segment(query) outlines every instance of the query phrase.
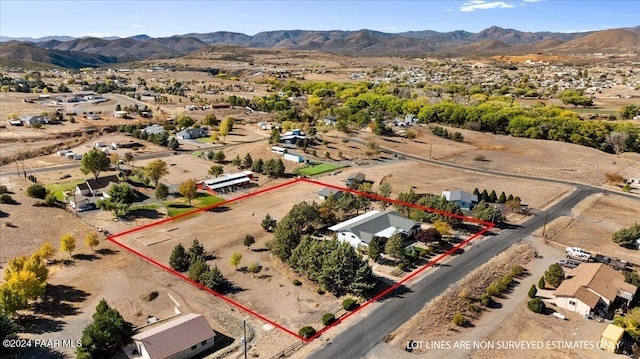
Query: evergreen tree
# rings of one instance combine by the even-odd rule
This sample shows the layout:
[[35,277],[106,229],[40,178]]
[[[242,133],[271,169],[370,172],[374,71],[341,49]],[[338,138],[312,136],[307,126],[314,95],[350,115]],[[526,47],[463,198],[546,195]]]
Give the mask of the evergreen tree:
[[564,279],[564,273],[562,267],[556,263],[549,266],[548,270],[544,274],[544,281],[552,286],[557,287],[561,284]]
[[267,214],[263,220],[262,219],[261,225],[264,230],[267,231],[271,229],[272,229],[272,223],[273,221],[269,214]]
[[374,235],[370,242],[368,248],[368,255],[372,260],[377,262],[380,259],[381,255],[380,238]]
[[0,310],[0,340],[11,339],[15,339],[18,332],[19,328],[13,321],[8,314]]
[[406,258],[405,255],[403,239],[400,234],[395,234],[388,239],[385,248],[385,252],[397,260],[404,262]]
[[197,282],[200,282],[202,274],[211,270],[208,264],[206,264],[202,258],[201,258],[191,263],[188,270],[188,277],[193,280]]
[[261,159],[256,160],[258,161],[254,161],[251,167],[251,170],[256,173],[263,173],[264,167],[264,161]]
[[163,201],[167,199],[169,195],[169,188],[163,183],[158,183],[155,190],[155,195],[157,199]]
[[235,167],[241,168],[242,162],[242,161],[239,155],[237,155],[232,161],[232,165],[237,166]]
[[219,292],[223,292],[226,288],[228,283],[220,271],[217,266],[215,266],[208,271],[201,274],[200,279],[200,283],[207,287],[211,289]]
[[507,201],[512,201],[514,198],[515,197],[511,194],[509,194],[507,198]]
[[479,201],[489,202],[490,200],[489,194],[488,193],[486,189],[484,189],[480,196]]
[[480,196],[480,193],[477,187],[476,187],[473,192],[473,195]]
[[348,286],[347,291],[352,294],[363,297],[368,297],[376,286],[373,275],[372,269],[370,265],[365,261],[360,260],[360,264],[356,270],[353,280]]
[[199,260],[204,258],[204,248],[199,242],[197,239],[194,239],[191,246],[188,251],[190,264],[191,263],[193,263]]
[[285,215],[275,228],[274,233],[274,237],[270,244],[271,250],[274,255],[283,261],[287,262],[292,252],[299,243],[301,234],[298,229],[298,225],[287,215]]
[[81,341],[82,345],[76,349],[78,359],[92,359],[109,358],[130,341],[133,334],[133,327],[131,323],[126,322],[117,310],[110,308],[104,299],[99,303],[93,316],[93,322],[84,328]]
[[244,239],[243,242],[244,245],[248,248],[255,243],[255,239],[253,235],[247,234]]
[[187,271],[189,267],[190,259],[189,254],[185,250],[181,243],[178,243],[174,248],[171,254],[169,262],[171,268],[179,272],[183,272]]
[[500,195],[497,201],[499,203],[505,203],[507,200],[504,190]]
[[246,168],[251,168],[253,163],[253,160],[250,154],[248,153],[247,153],[244,158],[241,165],[241,168],[245,169]]
[[493,203],[497,202],[498,198],[496,193],[495,190],[492,190],[489,196],[490,202]]

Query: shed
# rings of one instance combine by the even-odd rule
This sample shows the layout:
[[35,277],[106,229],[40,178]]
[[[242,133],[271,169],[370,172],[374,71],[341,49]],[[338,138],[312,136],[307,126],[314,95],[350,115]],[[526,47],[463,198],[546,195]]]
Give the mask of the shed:
[[613,324],[609,324],[603,332],[598,347],[606,351],[615,353],[618,352],[619,345],[624,335],[624,329]]

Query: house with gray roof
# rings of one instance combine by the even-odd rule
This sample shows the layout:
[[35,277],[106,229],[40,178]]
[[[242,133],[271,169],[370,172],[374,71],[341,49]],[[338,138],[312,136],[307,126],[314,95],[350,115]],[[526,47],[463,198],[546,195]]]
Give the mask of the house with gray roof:
[[318,191],[318,195],[320,199],[325,200],[332,195],[335,199],[339,198],[343,195],[343,191],[341,190],[329,187],[324,187]]
[[441,196],[444,196],[447,201],[453,202],[459,205],[462,210],[471,210],[478,202],[478,196],[470,193],[457,190],[459,191],[443,191]]
[[132,336],[137,351],[141,358],[148,359],[183,359],[190,358],[207,350],[214,346],[214,341],[215,333],[203,315],[192,313]]
[[201,128],[189,128],[181,131],[176,134],[177,137],[183,139],[195,139],[207,136],[207,132],[204,128],[200,127]]
[[329,230],[333,231],[337,236],[338,241],[343,242],[347,242],[355,248],[359,246],[368,246],[371,240],[375,236],[381,238],[387,239],[398,233],[408,237],[415,235],[420,228],[420,223],[404,217],[396,211],[392,210],[382,211],[374,210],[366,213],[330,227]]
[[165,131],[164,127],[162,125],[158,124],[153,124],[141,130],[142,132],[146,132],[148,134],[155,134],[164,133]]

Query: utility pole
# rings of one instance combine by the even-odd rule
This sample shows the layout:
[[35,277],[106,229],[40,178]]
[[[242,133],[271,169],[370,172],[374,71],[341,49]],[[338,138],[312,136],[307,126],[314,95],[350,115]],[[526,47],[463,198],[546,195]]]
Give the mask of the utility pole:
[[247,348],[246,329],[246,320],[243,320],[243,336],[241,339],[241,341],[244,347],[244,359],[247,359]]
[[548,212],[545,212],[545,218],[543,228],[542,236],[543,240],[545,238],[545,234],[547,222],[548,216]]

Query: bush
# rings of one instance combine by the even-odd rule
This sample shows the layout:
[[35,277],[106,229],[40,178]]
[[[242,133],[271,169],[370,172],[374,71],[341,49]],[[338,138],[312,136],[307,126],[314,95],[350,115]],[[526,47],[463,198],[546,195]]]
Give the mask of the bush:
[[0,185],[0,194],[3,194],[8,192],[8,188],[4,185]]
[[474,156],[473,160],[476,161],[486,161],[486,157],[485,156],[481,154],[478,154]]
[[457,326],[465,326],[467,323],[467,319],[460,313],[456,313],[453,318],[453,323]]
[[481,304],[488,307],[489,306],[490,306],[493,301],[491,294],[485,293],[481,295],[479,299]]
[[488,295],[492,296],[496,296],[500,294],[501,293],[499,289],[498,288],[498,281],[496,280],[494,280],[486,289],[485,293]]
[[535,298],[537,293],[537,290],[535,285],[532,285],[528,293],[529,298]]
[[322,317],[322,322],[324,326],[327,326],[331,324],[336,320],[335,316],[331,313],[324,313]]
[[322,295],[326,294],[325,293],[325,292],[322,288],[318,288],[317,290],[317,294]]
[[519,265],[516,265],[512,267],[510,273],[512,277],[517,277],[522,275],[525,271],[524,267],[523,267]]
[[247,271],[251,273],[258,273],[261,271],[261,267],[259,263],[257,262],[253,262],[247,267]]
[[4,204],[8,204],[13,203],[13,199],[12,198],[9,194],[5,193],[1,193],[3,194],[0,194],[0,203]]
[[342,306],[344,310],[350,311],[354,310],[356,306],[356,302],[355,300],[351,298],[348,298],[343,301]]
[[36,198],[41,199],[45,199],[47,192],[46,188],[43,186],[38,184],[34,184],[30,186],[27,189],[26,193],[28,197]]
[[533,298],[535,299],[531,299],[527,304],[527,307],[532,311],[536,313],[542,313],[546,310],[546,306],[544,302],[539,298]]
[[52,207],[57,206],[58,202],[57,198],[56,197],[53,193],[48,193],[45,198],[43,202],[44,205],[48,207]]
[[297,279],[295,279],[292,281],[293,285],[298,286],[300,286],[302,283]]
[[316,334],[316,330],[312,327],[310,326],[306,326],[302,328],[301,328],[298,333],[300,336],[306,339],[310,338],[311,337]]
[[538,288],[541,289],[545,289],[546,285],[544,277],[541,277],[538,283]]

